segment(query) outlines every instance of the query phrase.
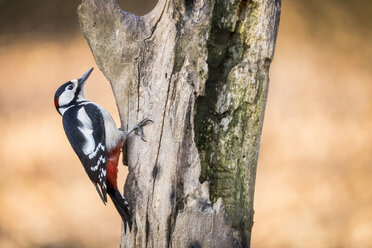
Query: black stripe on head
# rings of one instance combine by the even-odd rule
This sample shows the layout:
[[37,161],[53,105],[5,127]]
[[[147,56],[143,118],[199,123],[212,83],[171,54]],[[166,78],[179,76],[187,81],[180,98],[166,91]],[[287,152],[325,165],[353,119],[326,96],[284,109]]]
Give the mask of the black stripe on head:
[[76,91],[75,90],[75,95],[73,101],[74,102],[76,102],[81,91],[81,88],[78,84]]

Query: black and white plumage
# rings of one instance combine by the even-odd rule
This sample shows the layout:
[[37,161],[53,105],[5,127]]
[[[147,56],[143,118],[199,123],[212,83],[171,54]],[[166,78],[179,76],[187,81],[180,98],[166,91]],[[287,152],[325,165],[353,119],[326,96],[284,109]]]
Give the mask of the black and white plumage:
[[95,185],[99,184],[101,191],[98,191],[104,203],[107,201],[106,194],[107,190],[106,179],[106,161],[105,132],[104,121],[99,109],[95,104],[89,102],[85,102],[76,105],[66,112],[63,116],[63,127],[72,147],[82,163],[90,179]]
[[127,203],[125,199],[118,190],[116,179],[117,179],[117,169],[121,146],[125,137],[129,133],[119,130],[109,112],[101,106],[86,99],[84,95],[84,86],[86,81],[93,69],[93,67],[79,79],[72,80],[59,87],[55,94],[54,100],[56,109],[62,116],[64,130],[73,149],[79,158],[88,176],[95,186],[103,202],[107,203],[107,194],[109,194],[115,206],[122,218],[126,230],[126,222],[131,229],[131,218]]

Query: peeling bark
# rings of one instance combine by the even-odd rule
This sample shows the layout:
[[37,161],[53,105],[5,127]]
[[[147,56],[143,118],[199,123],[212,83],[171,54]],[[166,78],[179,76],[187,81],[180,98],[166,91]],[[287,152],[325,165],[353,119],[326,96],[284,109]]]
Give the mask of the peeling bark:
[[273,53],[279,20],[280,0],[262,0],[258,1],[236,0],[160,0],[155,8],[147,15],[139,17],[121,10],[115,0],[84,0],[77,10],[81,28],[90,46],[98,66],[110,82],[114,92],[123,128],[131,127],[147,116],[155,122],[145,127],[146,143],[135,137],[128,138],[126,155],[129,172],[125,187],[125,193],[133,213],[133,224],[132,233],[123,234],[121,247],[249,247],[251,230],[253,222],[253,196],[258,152],[269,79],[268,72]]

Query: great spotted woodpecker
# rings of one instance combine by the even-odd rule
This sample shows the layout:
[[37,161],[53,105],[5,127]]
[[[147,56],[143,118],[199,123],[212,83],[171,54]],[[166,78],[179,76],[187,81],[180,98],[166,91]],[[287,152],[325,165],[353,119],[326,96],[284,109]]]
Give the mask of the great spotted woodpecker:
[[75,79],[68,82],[59,87],[55,94],[54,99],[55,106],[57,110],[62,117],[64,130],[73,149],[79,158],[85,170],[96,189],[104,204],[107,203],[107,193],[112,200],[124,223],[125,231],[127,222],[131,230],[131,218],[126,199],[121,195],[117,185],[118,162],[120,154],[120,149],[127,135],[134,131],[143,138],[142,126],[152,121],[146,118],[129,131],[123,131],[117,128],[115,123],[111,115],[106,109],[99,105],[86,99],[84,95],[84,87],[85,83],[94,68],[92,68],[79,79]]

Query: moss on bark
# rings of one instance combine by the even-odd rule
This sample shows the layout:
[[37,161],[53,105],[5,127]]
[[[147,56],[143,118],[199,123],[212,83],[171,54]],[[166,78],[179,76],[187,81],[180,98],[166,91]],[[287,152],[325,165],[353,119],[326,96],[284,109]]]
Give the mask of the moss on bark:
[[210,198],[214,202],[221,197],[235,228],[239,230],[245,247],[249,246],[251,230],[253,223],[253,200],[257,160],[269,79],[268,72],[272,54],[268,58],[262,51],[263,47],[257,46],[265,35],[256,32],[260,22],[262,7],[259,1],[216,1],[211,30],[208,42],[208,61],[209,71],[205,89],[205,95],[199,96],[196,102],[195,125],[195,139],[201,159],[201,182],[208,181],[210,185]]

